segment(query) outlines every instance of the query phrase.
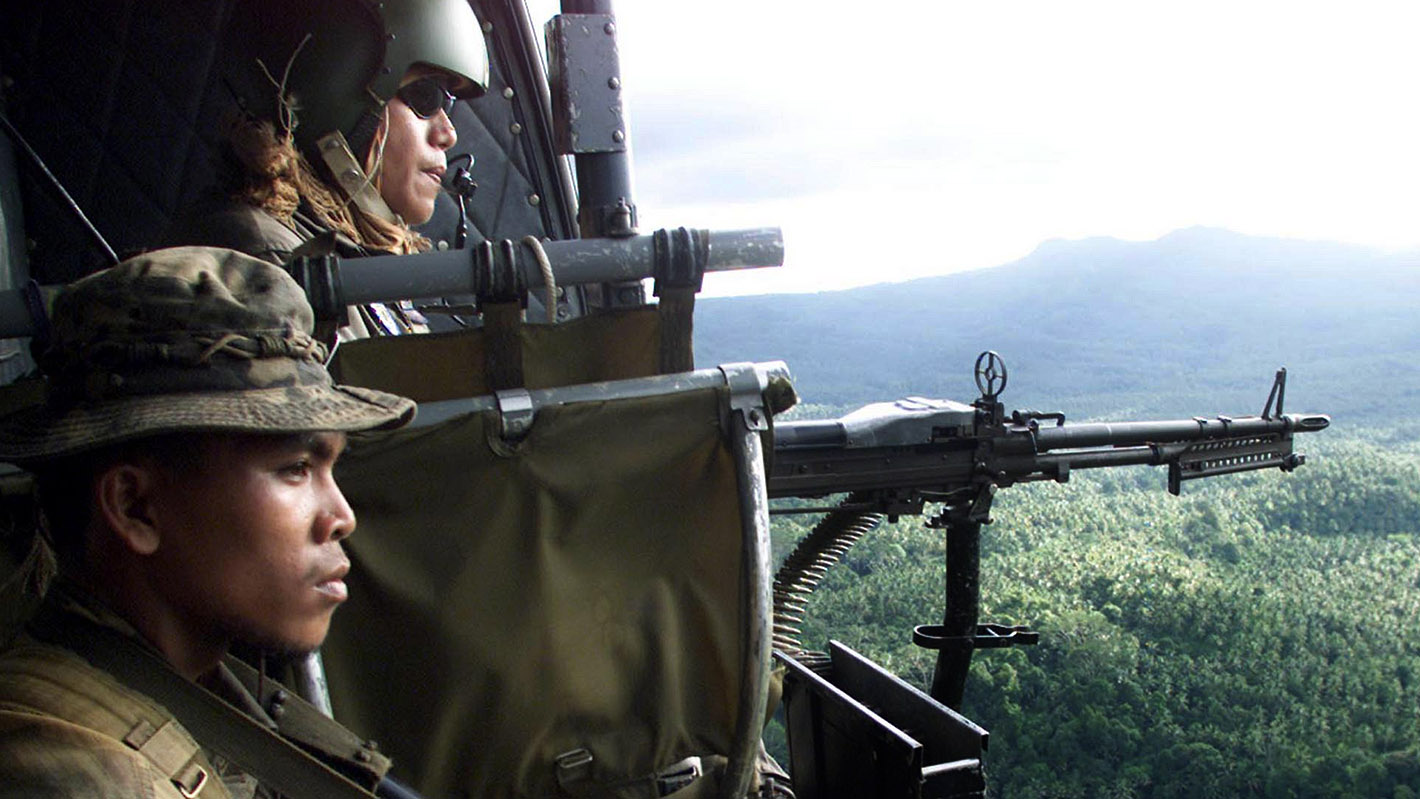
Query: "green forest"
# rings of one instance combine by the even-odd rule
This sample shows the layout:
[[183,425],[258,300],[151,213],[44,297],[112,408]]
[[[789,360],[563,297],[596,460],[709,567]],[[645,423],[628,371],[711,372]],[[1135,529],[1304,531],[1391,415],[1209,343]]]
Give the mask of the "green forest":
[[[1258,472],[1187,483],[1180,498],[1165,493],[1163,471],[1142,467],[1076,473],[1068,484],[1038,483],[1001,490],[983,536],[983,621],[1029,625],[1043,634],[1040,645],[976,653],[963,712],[992,733],[985,763],[991,797],[1414,797],[1420,794],[1420,656],[1420,444],[1412,432],[1351,434],[1334,430],[1298,441],[1310,462],[1294,473]],[[856,546],[813,597],[803,640],[814,646],[840,640],[925,690],[931,679],[934,655],[911,644],[911,627],[940,621],[944,573],[942,533],[913,518],[881,527]],[[814,516],[788,516],[775,521],[776,550],[782,554],[814,523]],[[768,737],[783,752],[782,728]]]
[[[784,359],[805,402],[790,412],[795,418],[835,418],[860,405],[914,395],[972,401],[972,363],[980,350],[998,350],[1011,370],[1005,407],[1065,412],[1070,422],[1258,414],[1278,366],[1288,367],[1287,410],[1331,414],[1332,428],[1296,441],[1309,462],[1295,473],[1259,472],[1188,482],[1180,498],[1167,495],[1165,471],[1143,467],[1074,473],[1068,484],[1034,483],[999,491],[983,536],[982,621],[1027,625],[1043,634],[1038,646],[977,652],[962,711],[992,733],[985,763],[992,797],[1361,797],[1420,797],[1420,434],[1400,424],[1419,403],[1420,275],[1415,252],[1389,253],[1346,245],[1253,237],[1196,227],[1146,243],[1100,239],[1048,242],[1023,259],[999,267],[833,293],[709,299],[697,317],[698,362]],[[924,689],[930,684],[935,655],[910,643],[913,626],[942,622],[945,567],[942,533],[909,517],[868,534],[829,575],[810,604],[803,642],[815,647],[837,639]],[[776,548],[785,554],[817,517],[776,517]],[[786,752],[783,729],[772,725],[767,739],[778,753]]]

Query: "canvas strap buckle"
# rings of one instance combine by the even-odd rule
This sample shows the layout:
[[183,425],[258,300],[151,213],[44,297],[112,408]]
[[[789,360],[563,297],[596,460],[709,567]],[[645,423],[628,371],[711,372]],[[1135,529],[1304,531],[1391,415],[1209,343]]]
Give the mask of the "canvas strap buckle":
[[143,755],[160,771],[165,774],[184,797],[194,799],[198,796],[206,785],[209,777],[207,770],[197,762],[200,750],[174,720],[170,720],[156,728],[148,721],[141,721],[124,737],[123,742]]
[[657,773],[655,780],[658,796],[665,797],[693,783],[703,775],[703,768],[701,758],[697,756],[692,756],[676,763]]
[[592,775],[593,756],[586,748],[579,748],[559,755],[555,758],[556,774],[559,785],[565,790],[570,790],[579,784],[587,781]]

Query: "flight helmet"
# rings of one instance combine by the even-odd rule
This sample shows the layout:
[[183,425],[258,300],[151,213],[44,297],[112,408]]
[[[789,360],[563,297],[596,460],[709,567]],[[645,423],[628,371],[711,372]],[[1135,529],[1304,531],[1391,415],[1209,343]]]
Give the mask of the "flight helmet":
[[[458,98],[472,98],[485,93],[489,78],[489,64],[482,28],[467,0],[249,0],[236,4],[222,57],[227,66],[226,81],[245,112],[277,122],[279,132],[289,131],[308,158],[330,164],[338,177],[351,166],[345,160],[331,165],[332,151],[343,148],[356,164],[363,163],[383,115],[385,104],[394,97],[407,70],[414,65],[433,67],[453,77],[447,89]],[[337,147],[330,138],[337,132],[345,147]]]

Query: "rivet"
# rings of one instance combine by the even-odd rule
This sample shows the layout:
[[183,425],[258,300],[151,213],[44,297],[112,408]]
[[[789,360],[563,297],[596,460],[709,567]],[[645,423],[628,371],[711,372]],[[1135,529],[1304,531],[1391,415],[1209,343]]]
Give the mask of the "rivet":
[[541,199],[538,194],[534,193],[534,194],[529,195],[528,199],[529,205],[536,206],[540,205]]
[[609,78],[608,83],[609,88],[615,90],[620,88],[621,83],[618,77],[612,76],[614,77]]
[[515,95],[514,89],[511,87],[506,87],[503,89],[502,96],[506,99],[512,100]]
[[521,124],[515,122],[510,125],[509,129],[512,134],[517,135],[521,133],[522,129]]
[[614,35],[616,30],[614,22],[607,22],[604,27],[604,32],[608,35]]
[[493,28],[492,23],[487,21],[483,22],[481,27],[484,33],[486,34],[491,32]]
[[617,143],[622,143],[625,139],[625,135],[622,131],[618,130],[613,132],[612,137],[613,141]]
[[391,32],[386,34],[386,39],[389,41],[393,41],[396,39],[396,35]]
[[268,714],[274,719],[278,720],[284,717],[285,709],[284,705],[279,704],[272,707]]
[[369,752],[363,749],[356,752],[354,756],[357,761],[362,762],[368,762],[371,760],[371,756]]
[[447,240],[441,240],[436,243],[436,248],[441,251],[447,251],[450,246]]
[[285,690],[278,689],[273,695],[271,701],[276,704],[283,704],[288,700],[289,696]]
[[377,751],[379,749],[379,745],[376,740],[371,739],[363,742],[362,745],[365,749],[373,751]]

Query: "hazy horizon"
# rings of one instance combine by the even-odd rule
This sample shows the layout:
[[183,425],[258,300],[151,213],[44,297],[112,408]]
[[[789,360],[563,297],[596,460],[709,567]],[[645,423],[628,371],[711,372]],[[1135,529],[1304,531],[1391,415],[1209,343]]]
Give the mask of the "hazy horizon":
[[[709,294],[730,295],[828,290],[1001,265],[1026,256],[1044,241],[1102,236],[1143,242],[1199,224],[1255,235],[1404,249],[1420,246],[1420,147],[1420,108],[1410,101],[1412,76],[1420,73],[1420,51],[1410,41],[1420,10],[1405,4],[1360,0],[1345,7],[1274,2],[1230,3],[1214,0],[1144,4],[1099,0],[1063,5],[1034,0],[1003,5],[894,0],[851,13],[731,0],[708,7],[640,0],[614,0],[641,227],[783,227],[788,261],[782,269],[749,271],[705,282]],[[539,25],[558,9],[555,1],[534,0],[530,12]]]
[[[807,287],[802,289],[758,290],[750,283],[748,290],[734,290],[745,286],[745,281],[735,279],[746,273],[714,273],[707,276],[700,296],[705,298],[795,294],[833,293],[877,286],[894,285],[970,272],[976,272],[1007,267],[1029,258],[1046,248],[1056,245],[1097,241],[1145,245],[1197,231],[1203,231],[1249,239],[1345,247],[1379,255],[1400,256],[1411,254],[1416,256],[1415,268],[1420,271],[1420,244],[1394,247],[1302,237],[1272,236],[1259,236],[1215,226],[1195,225],[1172,230],[1153,238],[1127,238],[1105,235],[1086,235],[1075,237],[1057,237],[1041,241],[1021,256],[998,263],[963,269],[946,270],[939,273],[913,275],[892,280],[879,280],[829,288]],[[774,268],[745,271],[750,272],[773,272]]]

